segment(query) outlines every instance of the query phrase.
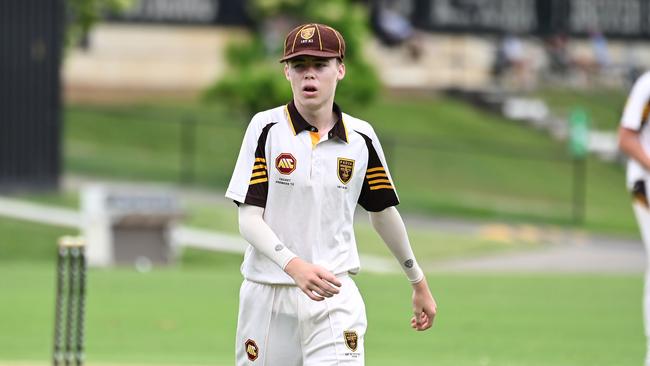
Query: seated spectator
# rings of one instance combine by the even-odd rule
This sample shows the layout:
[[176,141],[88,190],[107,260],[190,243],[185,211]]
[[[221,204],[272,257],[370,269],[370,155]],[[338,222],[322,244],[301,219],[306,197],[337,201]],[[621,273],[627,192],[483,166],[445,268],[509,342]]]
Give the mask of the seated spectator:
[[375,32],[382,43],[388,46],[395,46],[404,45],[407,49],[411,58],[415,60],[419,59],[422,53],[421,45],[418,34],[407,15],[400,11],[400,2],[395,0],[384,0],[375,2],[372,10],[371,19]]
[[496,48],[496,53],[492,69],[493,75],[500,83],[504,78],[515,77],[512,80],[516,89],[529,89],[532,85],[532,79],[529,60],[525,52],[523,43],[519,37],[513,34],[506,34],[499,43]]
[[552,73],[560,76],[564,76],[568,73],[571,66],[571,60],[567,48],[567,37],[563,34],[559,33],[547,38],[545,45],[545,49],[548,59],[549,65],[549,69]]
[[602,32],[596,31],[590,32],[590,37],[594,59],[595,65],[598,69],[598,71],[602,71],[610,66],[611,62],[609,54],[607,40]]

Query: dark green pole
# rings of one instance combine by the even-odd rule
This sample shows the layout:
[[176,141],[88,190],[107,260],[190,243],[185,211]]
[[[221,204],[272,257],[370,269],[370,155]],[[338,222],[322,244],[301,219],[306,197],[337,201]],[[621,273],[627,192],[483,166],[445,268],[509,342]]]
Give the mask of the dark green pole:
[[575,224],[579,225],[584,224],[586,207],[586,166],[587,162],[586,158],[573,158],[573,165],[573,220]]

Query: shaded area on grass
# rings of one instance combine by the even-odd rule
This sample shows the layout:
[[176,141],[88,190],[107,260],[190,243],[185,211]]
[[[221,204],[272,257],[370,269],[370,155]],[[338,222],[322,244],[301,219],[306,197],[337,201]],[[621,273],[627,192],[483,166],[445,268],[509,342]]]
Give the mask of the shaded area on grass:
[[[359,111],[359,116],[372,122],[383,142],[404,209],[428,214],[464,216],[550,223],[570,225],[572,218],[572,169],[565,144],[552,141],[545,134],[489,114],[462,103],[444,98],[400,98],[384,97],[380,102]],[[211,105],[167,103],[126,106],[67,106],[66,111],[65,156],[66,167],[69,172],[125,179],[179,182],[188,176],[181,163],[191,164],[193,184],[223,189],[229,180],[248,119],[220,104]],[[586,228],[597,231],[634,234],[637,230],[624,188],[623,170],[616,166],[590,159],[588,167]],[[196,119],[196,129],[193,133],[195,154],[191,160],[183,155],[183,125],[188,118]]]

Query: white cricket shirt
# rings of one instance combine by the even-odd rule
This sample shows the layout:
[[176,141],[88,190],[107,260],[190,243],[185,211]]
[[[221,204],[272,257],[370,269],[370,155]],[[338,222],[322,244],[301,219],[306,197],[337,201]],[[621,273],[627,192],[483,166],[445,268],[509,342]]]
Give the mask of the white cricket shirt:
[[[305,121],[292,103],[256,114],[248,126],[226,195],[237,203],[244,203],[264,207],[264,219],[285,246],[304,260],[324,267],[335,274],[358,273],[360,265],[353,228],[354,213],[357,203],[369,211],[379,211],[399,203],[381,146],[371,124],[342,113],[335,103],[334,112],[340,117],[330,132],[321,139],[316,128]],[[294,280],[269,258],[250,245],[246,251],[241,269],[243,276],[250,281],[274,284],[294,284]]]
[[[648,128],[648,121],[650,113],[650,72],[645,72],[635,83],[630,93],[626,103],[621,122],[623,127],[640,132],[640,142],[646,153],[650,156],[650,128]],[[642,179],[650,183],[650,172],[644,169],[642,165],[630,157],[627,164],[627,178],[626,180],[628,189],[632,188],[635,182]]]

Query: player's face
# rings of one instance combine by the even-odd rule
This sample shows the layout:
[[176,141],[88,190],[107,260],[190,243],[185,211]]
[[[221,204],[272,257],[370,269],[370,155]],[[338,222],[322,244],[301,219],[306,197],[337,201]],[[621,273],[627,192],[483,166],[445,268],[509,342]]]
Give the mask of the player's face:
[[285,65],[285,77],[290,81],[295,102],[307,107],[312,107],[316,108],[325,104],[333,100],[336,88],[337,82],[343,78],[345,74],[345,66],[335,58],[323,58],[308,56],[299,56],[288,61]]

